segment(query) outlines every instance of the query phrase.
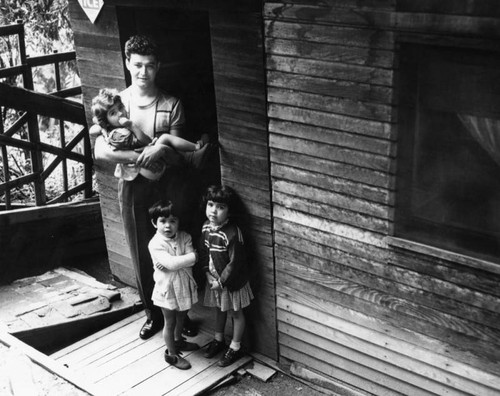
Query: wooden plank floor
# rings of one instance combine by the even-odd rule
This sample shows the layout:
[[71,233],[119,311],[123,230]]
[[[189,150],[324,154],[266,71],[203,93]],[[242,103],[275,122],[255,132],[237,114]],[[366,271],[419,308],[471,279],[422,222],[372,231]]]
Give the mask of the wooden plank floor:
[[[144,313],[140,312],[70,346],[51,355],[52,358],[65,365],[78,376],[89,383],[103,395],[146,395],[150,396],[161,395],[196,395],[211,387],[251,360],[247,355],[229,367],[221,368],[216,364],[220,356],[210,359],[204,358],[202,349],[192,352],[184,352],[183,356],[191,363],[192,368],[184,371],[171,366],[164,361],[164,353],[165,347],[161,332],[146,341],[139,339],[138,334],[145,319]],[[212,335],[202,330],[197,336],[189,339],[203,347],[210,342]]]

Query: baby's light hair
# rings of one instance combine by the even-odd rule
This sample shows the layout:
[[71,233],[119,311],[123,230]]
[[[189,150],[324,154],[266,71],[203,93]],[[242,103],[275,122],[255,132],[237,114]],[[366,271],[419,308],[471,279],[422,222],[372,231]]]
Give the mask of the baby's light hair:
[[108,112],[111,107],[117,104],[123,105],[121,98],[117,90],[105,88],[100,90],[98,95],[93,98],[91,110],[93,115],[93,122],[100,125],[103,128],[108,129],[109,123],[107,117]]

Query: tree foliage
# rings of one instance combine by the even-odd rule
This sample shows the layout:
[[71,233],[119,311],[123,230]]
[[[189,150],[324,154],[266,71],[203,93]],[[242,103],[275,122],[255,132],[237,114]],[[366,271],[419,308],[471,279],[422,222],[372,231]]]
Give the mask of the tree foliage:
[[[68,7],[67,0],[0,0],[0,25],[8,25],[22,21],[24,25],[25,42],[27,55],[31,57],[59,52],[74,51],[73,34],[68,17]],[[10,148],[8,158],[10,180],[31,173],[31,159],[28,151]],[[0,37],[0,68],[10,67],[20,64],[19,44],[16,36]],[[32,69],[34,88],[37,92],[49,93],[56,91],[56,81],[55,70],[53,66],[40,66]],[[55,146],[61,145],[60,130],[59,123],[55,120],[44,117],[39,117],[39,126],[40,136],[42,141]],[[69,88],[80,84],[75,62],[60,63],[61,83],[63,88]],[[58,169],[45,183],[46,196],[49,200],[59,195],[64,189],[62,185],[62,169]],[[26,185],[12,192],[14,201],[28,203],[34,202],[34,192],[32,186]],[[79,163],[68,164],[69,188],[82,181],[83,167]],[[2,121],[6,130],[21,115],[13,109],[2,108]],[[64,122],[66,141],[70,140],[78,131],[78,127]],[[23,86],[22,76],[5,79],[1,82],[16,86]],[[27,139],[27,127],[25,126],[17,134],[17,138]],[[45,165],[53,160],[53,156],[45,154],[43,160]],[[0,182],[5,180],[4,172],[0,172]],[[5,197],[0,197],[1,202]]]
[[68,51],[74,49],[73,40],[73,35],[67,14],[68,10],[67,0],[0,0],[0,25],[5,25],[15,23],[19,20],[25,22],[25,29],[27,48],[27,53],[32,56],[36,54],[45,54],[53,52],[54,49],[58,51]]

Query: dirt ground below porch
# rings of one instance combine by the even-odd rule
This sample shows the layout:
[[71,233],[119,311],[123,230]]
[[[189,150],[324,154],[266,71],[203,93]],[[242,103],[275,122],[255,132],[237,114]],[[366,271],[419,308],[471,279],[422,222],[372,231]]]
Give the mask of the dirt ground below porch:
[[292,396],[300,395],[307,396],[324,396],[325,394],[318,391],[303,383],[298,381],[287,375],[278,371],[271,379],[266,382],[256,378],[249,374],[246,374],[236,379],[235,382],[223,385],[204,394],[207,396],[281,396],[285,395]]

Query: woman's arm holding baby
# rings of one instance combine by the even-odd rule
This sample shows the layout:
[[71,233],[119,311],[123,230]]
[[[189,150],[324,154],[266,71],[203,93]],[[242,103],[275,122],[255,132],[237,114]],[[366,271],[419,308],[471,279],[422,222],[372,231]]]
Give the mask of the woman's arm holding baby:
[[139,126],[131,120],[125,117],[121,117],[119,120],[120,125],[130,130],[143,145],[147,145],[151,143],[153,141],[152,140],[149,136],[145,134]]
[[108,163],[108,162],[117,163],[135,163],[138,159],[141,154],[132,150],[115,150],[107,143],[102,135],[96,138],[94,148],[94,155],[96,162],[100,162],[100,161]]

